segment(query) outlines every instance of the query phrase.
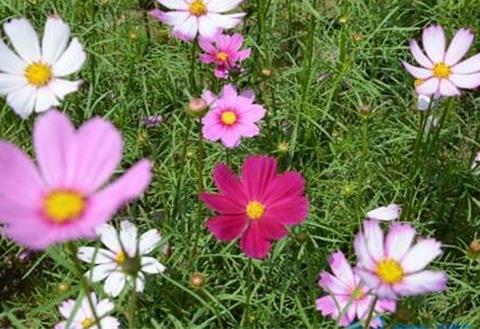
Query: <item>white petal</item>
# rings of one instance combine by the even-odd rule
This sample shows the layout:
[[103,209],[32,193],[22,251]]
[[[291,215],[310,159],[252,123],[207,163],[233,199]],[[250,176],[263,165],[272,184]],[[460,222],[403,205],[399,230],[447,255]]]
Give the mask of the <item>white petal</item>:
[[104,289],[105,293],[113,297],[114,297],[118,296],[123,289],[125,285],[126,279],[126,275],[120,272],[115,272],[107,278],[104,285]]
[[428,56],[433,63],[443,62],[445,54],[446,43],[446,39],[445,34],[443,28],[439,25],[431,25],[423,30],[423,36],[422,34],[423,42],[423,46]]
[[402,260],[401,263],[405,272],[410,273],[422,270],[431,262],[442,253],[441,248],[441,243],[433,239],[425,239],[420,241],[409,250]]
[[417,109],[421,111],[425,111],[426,110],[430,107],[431,97],[423,95],[419,95],[417,99]]
[[139,254],[141,255],[145,255],[149,253],[159,245],[161,241],[161,237],[157,229],[152,229],[141,235],[139,242]]
[[10,74],[4,74],[0,73],[0,95],[6,95],[14,92],[17,91],[22,88],[27,86],[28,83],[27,79],[23,76],[16,75]]
[[32,113],[35,104],[36,98],[36,88],[32,86],[28,85],[7,95],[7,103],[11,106],[15,113],[17,113],[21,117],[25,119]]
[[142,257],[141,260],[141,271],[152,274],[162,273],[165,271],[166,267],[156,260],[155,258],[151,257]]
[[28,63],[39,61],[41,57],[39,42],[38,37],[33,27],[29,21],[23,17],[19,19],[14,19],[4,24],[4,30],[7,35],[10,39],[14,48],[23,60]]
[[456,74],[466,74],[475,73],[480,71],[480,54],[477,54],[465,60],[452,67],[452,72]]
[[187,41],[193,40],[197,35],[198,31],[198,22],[197,18],[193,16],[189,16],[185,21],[180,24],[174,26],[173,30],[172,31],[172,35],[182,40]]
[[103,280],[107,277],[113,275],[113,274],[118,272],[116,268],[117,268],[117,263],[113,262],[109,263],[106,263],[95,266],[92,270],[88,271],[85,275],[90,281],[95,282],[99,282]]
[[[115,318],[111,316],[109,316],[100,320],[101,328],[110,329],[116,329],[120,328],[120,324],[118,320]],[[91,328],[94,329],[98,329],[97,325]]]
[[63,20],[58,17],[50,16],[47,20],[45,27],[42,43],[42,60],[47,63],[52,64],[58,60],[60,56],[65,50],[68,44],[70,37],[70,28]]
[[59,310],[62,316],[66,319],[68,319],[70,316],[72,312],[73,308],[75,304],[75,300],[71,299],[64,302],[60,305]]
[[92,263],[99,264],[108,263],[113,261],[115,257],[114,253],[108,250],[104,249],[98,249],[94,247],[82,247],[78,249],[78,253],[77,255],[79,259],[83,261],[91,264],[94,257],[95,255],[95,261]]
[[373,259],[377,261],[383,259],[384,255],[384,234],[377,221],[372,219],[370,220],[365,220],[363,224],[364,226],[364,233],[368,250]]
[[101,241],[105,246],[116,254],[123,250],[121,249],[118,233],[117,232],[113,226],[109,224],[105,224],[100,227],[99,231],[100,235],[100,239]]
[[51,82],[50,82],[48,86],[57,97],[61,100],[67,95],[78,90],[83,81],[79,80],[75,81],[70,81],[58,78],[56,78]]
[[145,282],[145,277],[143,273],[139,272],[137,275],[136,282],[136,291],[138,292],[142,292],[144,290]]
[[378,220],[383,221],[390,221],[398,219],[400,214],[401,208],[399,205],[395,204],[390,204],[390,205],[377,208],[373,210],[368,212],[366,216],[369,218]]
[[51,90],[50,90],[47,85],[46,87],[39,88],[37,91],[37,95],[35,108],[35,112],[40,113],[48,110],[59,105],[60,104],[58,100]]
[[53,72],[55,77],[63,77],[74,73],[80,70],[86,59],[86,54],[82,46],[77,38],[74,38],[66,50],[61,56],[57,62],[53,66]]
[[244,13],[228,14],[229,15],[223,14],[209,13],[208,16],[210,16],[212,20],[216,23],[217,27],[223,29],[230,29],[235,27],[240,24],[242,20],[245,15]]
[[440,80],[436,78],[431,78],[420,84],[421,85],[416,86],[416,91],[418,94],[425,95],[431,95],[435,94],[438,90]]
[[103,317],[108,314],[112,312],[114,308],[114,304],[109,300],[107,299],[103,299],[97,304],[96,309],[97,314],[99,317]]
[[456,86],[450,81],[446,79],[441,79],[440,82],[440,94],[443,96],[455,96],[460,94],[460,92]]
[[184,11],[188,10],[189,4],[187,1],[183,0],[158,0],[159,3],[168,8],[172,10],[180,10]]
[[210,15],[206,15],[201,17],[198,19],[199,32],[200,36],[205,38],[208,40],[214,38],[216,34],[217,34],[222,30],[215,21]]
[[210,12],[214,12],[221,13],[229,11],[235,9],[238,5],[244,1],[242,0],[210,0],[207,5],[208,11]]
[[0,38],[0,71],[22,75],[24,74],[25,66],[26,68],[26,63],[22,60],[12,51],[6,46],[4,42]]
[[130,257],[135,257],[137,249],[137,227],[129,221],[122,221],[120,229],[120,239],[122,246],[126,252]]

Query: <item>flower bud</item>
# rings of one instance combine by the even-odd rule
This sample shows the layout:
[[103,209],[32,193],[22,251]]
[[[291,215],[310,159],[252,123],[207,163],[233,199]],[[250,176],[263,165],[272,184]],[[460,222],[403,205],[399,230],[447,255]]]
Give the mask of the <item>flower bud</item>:
[[470,243],[469,247],[470,251],[475,254],[480,254],[480,240],[474,240]]
[[289,151],[289,147],[288,143],[284,142],[280,142],[277,147],[279,152],[284,153],[288,152]]
[[56,290],[60,293],[65,293],[69,291],[70,290],[70,286],[69,283],[65,282],[61,282],[57,285]]
[[206,279],[204,274],[199,272],[196,272],[192,274],[190,278],[190,284],[193,288],[198,289],[202,289],[200,288],[204,287]]
[[267,78],[271,77],[272,73],[272,70],[267,68],[263,68],[261,71],[261,75],[266,78]]
[[195,98],[191,100],[190,101],[188,105],[188,112],[194,116],[197,117],[202,117],[205,113],[208,107],[206,102],[201,98]]

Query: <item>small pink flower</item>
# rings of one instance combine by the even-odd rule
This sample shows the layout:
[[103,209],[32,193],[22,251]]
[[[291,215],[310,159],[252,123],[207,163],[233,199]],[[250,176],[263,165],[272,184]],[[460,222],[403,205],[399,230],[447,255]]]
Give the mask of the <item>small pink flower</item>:
[[259,134],[261,129],[255,124],[265,116],[266,110],[260,105],[254,103],[255,95],[250,91],[243,92],[239,95],[233,85],[229,84],[224,86],[221,94],[218,98],[211,91],[206,91],[202,97],[211,108],[202,120],[202,132],[205,139],[212,141],[216,141],[221,140],[224,145],[229,148],[237,147],[240,143],[242,137],[253,137]]
[[449,96],[460,95],[459,89],[473,89],[480,86],[480,53],[461,62],[460,61],[467,52],[473,43],[474,37],[473,33],[468,29],[461,29],[456,33],[446,51],[446,38],[443,28],[439,25],[431,25],[423,30],[423,47],[426,53],[423,52],[416,40],[411,40],[410,47],[412,54],[421,67],[413,66],[405,62],[402,62],[406,70],[417,79],[415,84],[417,93],[423,95]]
[[413,245],[416,232],[410,224],[403,224],[397,223],[393,224],[385,238],[382,230],[376,220],[367,220],[363,222],[364,231],[356,235],[354,246],[358,261],[356,271],[368,287],[372,289],[379,298],[396,299],[400,296],[418,295],[432,292],[443,291],[446,287],[447,278],[445,273],[425,270],[426,266],[441,254],[441,244],[433,239],[422,239]]
[[[333,275],[325,271],[320,274],[319,286],[329,294],[316,300],[316,306],[317,310],[321,311],[323,316],[330,316],[333,320],[338,320],[340,314],[344,314],[340,320],[338,325],[347,326],[357,318],[361,321],[366,321],[370,309],[374,299],[369,293],[368,289],[361,281],[358,275],[354,273],[350,265],[342,252],[338,251],[330,256],[329,262]],[[374,310],[377,315],[389,312],[394,312],[396,308],[395,301],[380,299],[377,302]],[[375,318],[369,326],[376,328],[381,327],[381,319]]]
[[225,241],[229,241],[240,238],[240,247],[247,256],[253,258],[265,258],[271,249],[271,240],[279,240],[289,233],[285,227],[302,223],[308,214],[309,201],[304,195],[305,182],[301,174],[294,172],[288,172],[281,174],[277,174],[277,163],[274,158],[263,156],[248,156],[243,165],[240,178],[236,177],[230,169],[223,164],[217,164],[214,173],[214,181],[219,190],[219,194],[201,193],[199,198],[210,208],[218,214],[207,221],[206,226],[216,238]]
[[200,47],[206,52],[200,56],[201,62],[205,64],[216,64],[215,76],[220,79],[226,79],[228,76],[230,71],[239,71],[241,62],[251,56],[251,48],[240,50],[244,42],[244,37],[236,32],[233,36],[218,34],[211,42],[207,39],[201,38],[199,42]]
[[92,238],[96,236],[95,229],[110,219],[121,206],[140,195],[151,181],[150,162],[144,159],[136,164],[117,180],[109,185],[105,185],[120,162],[122,153],[122,139],[118,130],[109,122],[100,118],[91,119],[76,131],[66,114],[52,110],[37,119],[33,134],[33,141],[36,158],[36,164],[25,153],[7,141],[0,141],[0,222],[5,224],[4,234],[24,246],[34,249],[44,249],[55,243],[83,238]]
[[225,14],[238,6],[244,0],[156,0],[162,5],[171,10],[167,12],[156,9],[151,11],[150,15],[163,23],[173,27],[173,36],[184,41],[190,41],[196,38],[198,34],[203,37],[208,38],[213,38],[216,34],[220,33],[225,29],[230,29],[236,27],[241,22],[246,13],[235,13]]

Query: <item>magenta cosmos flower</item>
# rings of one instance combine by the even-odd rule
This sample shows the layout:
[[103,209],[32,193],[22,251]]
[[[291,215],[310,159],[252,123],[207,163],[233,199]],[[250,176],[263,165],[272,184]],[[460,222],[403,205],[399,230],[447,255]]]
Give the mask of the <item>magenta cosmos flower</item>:
[[446,47],[446,38],[443,28],[439,25],[431,25],[423,30],[423,45],[426,55],[420,47],[416,40],[411,40],[410,47],[412,53],[415,59],[421,67],[413,66],[405,62],[402,62],[407,71],[417,79],[415,83],[417,93],[424,95],[451,96],[460,94],[459,89],[472,89],[480,86],[480,53],[461,62],[460,61],[468,51],[472,44],[474,39],[473,33],[467,29],[460,29],[455,35],[447,50]]
[[356,236],[354,246],[358,261],[356,271],[368,287],[374,289],[375,293],[381,298],[396,299],[400,296],[416,295],[439,291],[443,291],[446,287],[447,278],[445,273],[425,270],[426,266],[441,254],[441,244],[433,239],[421,239],[412,246],[416,232],[411,225],[397,223],[393,224],[385,238],[382,230],[376,220],[365,220],[363,224],[364,230]]
[[307,217],[309,204],[304,194],[305,183],[302,175],[296,172],[288,172],[281,174],[277,174],[277,163],[274,158],[263,156],[249,156],[245,160],[241,170],[241,178],[236,177],[228,167],[223,164],[218,164],[214,171],[214,181],[219,190],[219,194],[201,193],[200,198],[208,207],[218,214],[207,221],[206,226],[216,238],[225,241],[229,241],[240,238],[240,248],[248,257],[257,258],[265,258],[269,252],[272,240],[279,240],[288,234],[286,226],[300,224]]
[[215,76],[220,79],[227,79],[230,71],[240,71],[240,63],[251,56],[251,48],[240,50],[244,42],[244,37],[236,32],[233,36],[219,34],[211,41],[202,37],[199,42],[200,47],[206,52],[200,56],[201,62],[207,64],[216,64]]
[[[338,251],[330,256],[329,263],[333,275],[325,271],[320,274],[319,286],[329,294],[316,300],[316,306],[317,310],[321,311],[323,316],[329,316],[335,320],[339,319],[340,314],[344,314],[339,321],[339,325],[348,326],[357,318],[361,321],[365,321],[367,317],[374,299],[373,295],[369,294],[368,288],[363,284],[358,275],[354,273],[350,265],[342,252]],[[384,299],[379,299],[375,306],[375,314],[379,315],[385,313],[394,312],[396,308],[395,301]],[[376,318],[369,323],[371,327],[376,328],[381,327],[382,323],[380,319]]]
[[122,149],[122,141],[120,133],[111,123],[99,118],[92,119],[76,130],[66,115],[52,109],[50,112],[38,118],[34,128],[33,139],[36,156],[36,165],[23,151],[6,141],[0,141],[0,222],[5,224],[5,235],[21,244],[33,249],[43,249],[57,242],[95,237],[95,229],[105,222],[126,202],[138,197],[146,188],[151,179],[150,164],[147,160],[140,161],[112,184],[105,186],[106,181],[110,178],[121,159]]
[[203,37],[208,38],[213,38],[216,34],[220,33],[225,29],[230,29],[236,27],[242,20],[245,15],[244,13],[237,13],[225,14],[238,6],[244,0],[158,0],[159,3],[172,11],[166,12],[157,9],[153,10],[149,13],[159,21],[173,27],[173,36],[184,41],[190,41],[196,38],[198,34]]
[[260,105],[254,103],[255,97],[253,91],[247,91],[239,94],[233,85],[229,84],[223,87],[221,94],[217,97],[212,92],[208,91],[204,93],[203,98],[210,107],[209,112],[203,117],[202,122],[203,127],[202,129],[203,137],[208,140],[215,141],[221,140],[224,145],[229,148],[233,148],[239,146],[242,137],[253,137],[259,134],[260,130],[256,123],[265,116],[266,110]]

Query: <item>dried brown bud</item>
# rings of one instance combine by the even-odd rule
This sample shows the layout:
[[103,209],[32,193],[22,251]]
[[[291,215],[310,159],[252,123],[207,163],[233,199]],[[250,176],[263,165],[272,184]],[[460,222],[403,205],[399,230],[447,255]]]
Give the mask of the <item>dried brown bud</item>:
[[199,272],[196,272],[192,274],[190,278],[190,284],[193,288],[197,289],[201,289],[205,284],[206,279],[204,274]]
[[480,240],[474,240],[470,243],[469,247],[471,252],[476,253],[480,253]]
[[261,72],[262,76],[266,78],[271,77],[272,73],[272,70],[267,68],[265,68],[261,70]]

